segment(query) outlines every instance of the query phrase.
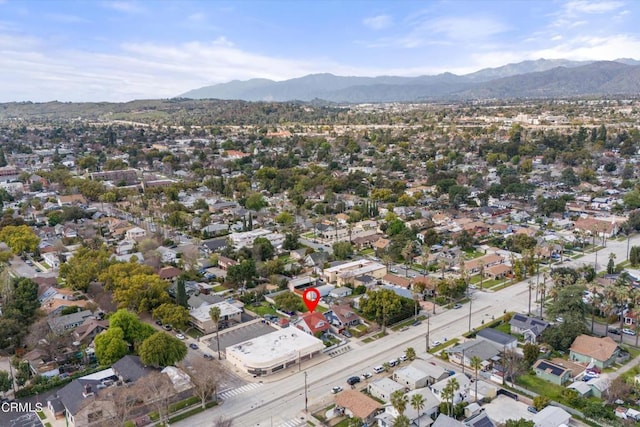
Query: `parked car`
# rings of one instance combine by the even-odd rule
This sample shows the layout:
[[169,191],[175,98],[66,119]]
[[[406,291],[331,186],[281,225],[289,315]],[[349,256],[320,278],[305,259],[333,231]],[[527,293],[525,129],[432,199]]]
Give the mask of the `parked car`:
[[157,320],[155,321],[156,325],[160,326],[164,325],[163,324],[161,320]]
[[209,360],[213,360],[215,358],[211,355],[206,353],[203,356],[204,358]]
[[167,331],[171,331],[172,330],[172,326],[168,324],[164,324],[166,325],[163,325],[163,329]]
[[402,354],[399,358],[400,361],[403,362],[409,359],[407,358],[406,354]]
[[354,385],[360,382],[360,378],[357,376],[352,376],[347,379],[347,383],[350,385]]
[[179,340],[184,340],[186,338],[183,334],[179,333],[177,335],[176,333],[176,338],[181,339]]
[[340,386],[336,386],[331,389],[333,390],[331,390],[333,394],[336,394],[342,391],[344,389]]
[[633,330],[628,328],[624,328],[621,332],[627,335],[635,336],[636,334],[637,333]]
[[372,376],[372,374],[368,372],[365,373],[363,373],[362,376],[365,380],[366,379],[371,378]]
[[381,373],[385,371],[385,368],[382,366],[377,366],[373,368],[374,372],[377,373]]
[[352,336],[352,335],[349,331],[345,329],[346,330],[341,331],[341,334],[346,337],[349,338],[353,337]]
[[531,406],[528,406],[527,410],[531,413],[535,414],[539,413],[538,412],[535,407]]
[[458,303],[456,303],[453,307],[453,309],[458,309],[462,308],[462,305]]
[[199,348],[197,344],[193,343],[190,343],[189,346],[191,349],[197,350]]
[[609,328],[608,331],[610,334],[619,335],[621,334],[620,330],[616,328]]

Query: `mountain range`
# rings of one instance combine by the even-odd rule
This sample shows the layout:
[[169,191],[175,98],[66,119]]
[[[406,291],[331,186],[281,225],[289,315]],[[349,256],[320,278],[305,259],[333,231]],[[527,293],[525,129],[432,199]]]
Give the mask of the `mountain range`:
[[255,79],[218,84],[195,89],[182,94],[178,98],[239,100],[252,101],[310,101],[319,100],[338,103],[413,102],[428,101],[455,101],[479,99],[548,98],[619,95],[637,95],[640,91],[640,60],[624,58],[613,61],[590,61],[550,60],[542,59],[511,64],[495,68],[489,68],[465,75],[446,73],[430,76],[408,77],[390,76],[368,77],[338,76],[326,73],[309,75],[282,81],[275,81],[267,79]]

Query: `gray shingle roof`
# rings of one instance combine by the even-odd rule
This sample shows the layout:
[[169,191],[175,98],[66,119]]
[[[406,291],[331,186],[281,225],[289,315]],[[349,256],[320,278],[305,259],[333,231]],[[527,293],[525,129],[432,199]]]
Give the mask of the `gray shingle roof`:
[[154,371],[154,369],[144,366],[139,357],[134,355],[126,355],[112,365],[112,367],[117,375],[122,378],[126,382],[134,382]]
[[498,330],[491,328],[486,328],[477,332],[477,336],[489,341],[502,345],[507,345],[516,341],[516,338],[508,334],[506,334]]

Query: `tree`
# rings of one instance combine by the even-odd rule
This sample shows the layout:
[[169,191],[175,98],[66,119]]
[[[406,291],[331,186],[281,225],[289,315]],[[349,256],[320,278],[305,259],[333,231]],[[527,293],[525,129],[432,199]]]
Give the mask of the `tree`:
[[615,272],[615,255],[613,252],[609,254],[609,260],[607,266],[607,273],[610,274],[614,274]]
[[413,395],[412,396],[410,402],[411,405],[413,409],[417,412],[418,416],[418,425],[420,424],[419,422],[422,415],[421,412],[424,409],[425,405],[425,400],[422,394],[417,393]]
[[204,411],[207,401],[216,397],[216,391],[220,382],[221,374],[219,365],[210,363],[204,359],[199,358],[191,361],[190,364],[190,369],[183,369],[189,376],[194,387],[194,393],[201,401],[201,406]]
[[273,258],[275,250],[274,249],[271,242],[267,238],[263,237],[259,237],[254,240],[253,245],[253,250],[255,257],[257,261],[264,261]]
[[285,312],[290,313],[294,313],[302,310],[302,300],[297,296],[291,292],[284,292],[277,295],[273,298],[276,305],[279,309]]
[[0,371],[0,392],[5,393],[11,389],[12,387],[13,377],[12,379],[8,371]]
[[520,366],[521,358],[520,354],[516,351],[512,349],[508,349],[502,353],[502,361],[505,368],[506,379],[510,379],[513,385],[515,381],[515,377],[518,373]]
[[124,339],[124,333],[120,327],[110,327],[109,329],[97,335],[95,339],[95,352],[97,359],[101,366],[110,366],[129,352],[129,348],[128,344]]
[[153,317],[162,321],[163,324],[171,324],[175,329],[182,330],[188,325],[190,317],[189,310],[182,306],[171,303],[165,303],[152,310]]
[[38,292],[38,284],[28,278],[20,278],[11,282],[9,294],[4,296],[5,300],[4,306],[2,312],[4,318],[15,320],[27,326],[32,323],[40,304],[37,296]]
[[297,233],[286,233],[285,235],[285,239],[283,243],[283,249],[288,250],[294,250],[299,248],[300,246]]
[[186,357],[187,353],[187,347],[182,341],[159,330],[142,342],[138,351],[141,361],[146,365],[160,367],[174,365]]
[[113,288],[113,300],[118,302],[120,308],[127,308],[139,312],[151,312],[154,308],[171,301],[166,291],[168,286],[167,282],[163,280],[156,274],[138,274],[133,276],[122,279],[117,287]]
[[401,415],[397,417],[396,417],[394,421],[393,422],[393,427],[410,427],[411,423],[410,419],[406,416],[405,415]]
[[123,339],[130,345],[136,348],[145,340],[156,332],[152,326],[141,321],[136,314],[125,309],[121,309],[113,313],[109,318],[109,322],[110,328],[119,328],[123,333]]
[[109,254],[105,248],[94,250],[87,247],[81,247],[69,260],[60,267],[60,277],[64,279],[67,286],[74,290],[86,291],[92,281],[98,280],[100,273],[106,269],[109,265]]
[[252,259],[245,259],[239,263],[228,268],[226,278],[227,282],[235,288],[240,288],[238,287],[246,288],[253,280],[257,275],[255,263]]
[[630,248],[629,261],[631,265],[631,266],[635,267],[639,265],[640,263],[640,246],[633,246]]
[[411,361],[413,361],[416,357],[416,353],[414,348],[412,347],[408,347],[405,351],[405,356]]
[[408,402],[408,398],[404,391],[405,390],[396,390],[391,394],[391,398],[390,400],[392,405],[400,415],[403,415],[406,409]]
[[225,418],[221,416],[215,420],[213,426],[211,427],[232,427],[233,425],[233,421],[234,420]]
[[523,359],[527,367],[528,368],[532,366],[536,361],[538,359],[540,347],[537,344],[526,342],[523,347]]
[[185,283],[185,279],[182,275],[177,279],[176,290],[176,301],[177,305],[188,308],[188,299],[186,294]]
[[218,356],[219,361],[221,358],[220,348],[219,333],[219,324],[221,313],[220,308],[217,306],[212,306],[209,311],[209,314],[211,319],[215,326],[216,332],[216,337]]
[[168,420],[169,405],[172,399],[175,395],[175,390],[170,379],[166,374],[159,372],[154,372],[140,379],[139,381],[141,389],[141,393],[149,403],[155,410],[159,417],[158,422],[164,425],[168,425],[167,418]]
[[537,395],[533,400],[533,405],[537,411],[540,411],[550,404],[550,400],[548,397],[541,395]]
[[344,260],[348,258],[353,255],[353,245],[349,242],[335,242],[332,246],[334,257],[338,260]]
[[511,419],[506,420],[505,427],[534,427],[535,423],[531,420],[527,420],[523,418],[521,418],[517,420]]
[[460,387],[458,382],[456,378],[450,378],[442,389],[441,394],[443,400],[448,403],[447,412],[450,417],[453,411],[453,403],[456,392],[458,391]]
[[25,225],[8,225],[0,230],[0,241],[6,243],[14,254],[21,255],[25,253],[34,253],[38,247],[40,240],[29,226]]
[[617,400],[620,399],[624,400],[628,398],[632,392],[632,387],[627,383],[623,377],[617,377],[612,381],[611,381],[608,388],[606,392],[606,399],[607,403],[612,404]]
[[293,225],[295,218],[288,212],[284,211],[274,217],[274,221],[278,224],[285,227]]
[[246,199],[244,204],[245,208],[257,211],[259,211],[267,205],[266,201],[264,199],[263,195],[259,193],[251,193]]
[[[393,290],[387,289],[381,289],[376,291],[370,290],[366,292],[366,298],[362,298],[360,304],[361,311],[365,317],[372,319],[381,324],[384,332],[389,319],[395,316],[401,312],[402,306],[400,298]],[[410,302],[413,306],[413,301]]]
[[474,370],[475,378],[475,391],[474,396],[476,403],[478,399],[477,389],[478,377],[478,372],[482,367],[482,360],[479,356],[475,355],[471,357],[470,362],[470,367]]

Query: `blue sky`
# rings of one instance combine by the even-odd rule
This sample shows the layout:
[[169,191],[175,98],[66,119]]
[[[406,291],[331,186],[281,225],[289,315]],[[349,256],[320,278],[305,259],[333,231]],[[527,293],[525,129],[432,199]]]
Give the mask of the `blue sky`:
[[67,1],[45,0],[0,0],[0,101],[126,101],[136,99],[173,97],[188,90],[212,84],[259,77],[281,80],[321,72],[360,76],[393,75],[414,76],[448,71],[461,74],[529,59],[608,60],[625,57],[640,58],[640,0],[463,1],[373,0],[295,0],[227,1],[115,0]]

